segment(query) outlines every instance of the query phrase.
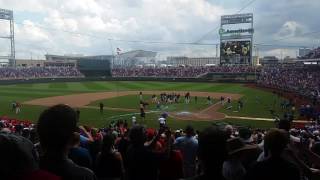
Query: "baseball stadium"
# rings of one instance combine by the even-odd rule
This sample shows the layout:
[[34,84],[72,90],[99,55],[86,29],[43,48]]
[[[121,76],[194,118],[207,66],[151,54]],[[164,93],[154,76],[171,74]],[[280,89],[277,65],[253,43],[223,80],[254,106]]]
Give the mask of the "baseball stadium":
[[[98,1],[80,0],[71,5],[63,2],[45,16],[43,10],[46,4],[36,11],[28,10],[0,0],[0,17],[0,39],[2,46],[0,50],[0,154],[8,164],[0,165],[0,179],[62,179],[141,180],[215,179],[236,180],[271,179],[320,179],[320,45],[314,40],[319,32],[304,28],[299,18],[293,20],[284,12],[279,30],[267,30],[268,20],[257,11],[266,5],[262,0],[244,0],[241,8],[235,12],[233,8],[219,11],[224,6],[229,7],[229,3],[222,5],[203,0],[188,2],[195,5],[174,2],[166,7],[182,6],[171,16],[159,10],[142,12],[134,5],[104,4]],[[114,16],[110,22],[102,17],[112,16],[113,10],[108,15],[103,8],[114,7],[133,13],[138,9],[137,15],[144,13],[158,23],[140,21],[124,16],[129,19],[121,23]],[[162,15],[168,24],[176,18],[189,17],[182,20],[187,24],[175,24],[172,28],[166,27],[166,37],[160,38],[158,31],[150,32],[162,23]],[[215,28],[202,36],[198,27],[209,22],[215,23]],[[180,36],[186,39],[182,32],[190,33],[190,38],[197,35],[197,41],[180,41]],[[300,7],[298,0],[294,0],[291,8]],[[145,6],[156,7],[150,2],[139,2]],[[304,6],[311,8],[315,6],[305,2]],[[139,22],[149,31],[141,30]],[[218,11],[211,15],[207,9]],[[253,9],[248,13],[243,13],[247,9]],[[187,12],[194,13],[190,18]],[[201,20],[202,15],[209,19]],[[77,12],[85,13],[78,16]]]

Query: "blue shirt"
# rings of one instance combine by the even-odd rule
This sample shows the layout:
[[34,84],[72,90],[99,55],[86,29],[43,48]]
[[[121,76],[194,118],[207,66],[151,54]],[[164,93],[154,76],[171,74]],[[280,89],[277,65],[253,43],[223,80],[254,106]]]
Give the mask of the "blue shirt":
[[198,145],[198,141],[196,138],[192,137],[183,136],[176,139],[174,144],[176,148],[180,150],[183,156],[183,163],[185,167],[195,166],[196,157],[197,155]]

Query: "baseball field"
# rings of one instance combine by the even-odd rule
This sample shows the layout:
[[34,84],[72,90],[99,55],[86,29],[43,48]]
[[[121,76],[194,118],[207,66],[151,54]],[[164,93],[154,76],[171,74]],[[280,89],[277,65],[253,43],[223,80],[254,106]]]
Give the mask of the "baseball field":
[[[266,128],[273,127],[274,125],[270,111],[272,109],[277,114],[281,115],[284,111],[279,107],[283,99],[268,91],[250,87],[244,84],[218,83],[165,82],[157,82],[111,81],[105,82],[101,81],[93,82],[80,82],[20,84],[0,86],[0,115],[23,120],[28,120],[36,122],[40,113],[48,106],[60,103],[67,104],[80,110],[80,124],[98,127],[102,127],[115,120],[127,120],[130,125],[131,119],[134,115],[140,122],[139,103],[140,99],[139,92],[142,92],[143,101],[147,102],[146,111],[146,119],[142,122],[151,127],[158,127],[158,118],[163,112],[167,112],[170,116],[167,120],[168,125],[173,128],[182,128],[189,124],[193,125],[197,129],[201,129],[213,123],[229,123],[237,125],[244,125],[253,127]],[[175,93],[181,95],[179,103],[163,103],[160,107],[153,103],[151,97],[154,93],[158,98],[161,93]],[[12,110],[12,103],[15,101],[22,103],[21,112],[17,114]],[[184,103],[184,94],[190,91],[191,99],[189,104]],[[231,103],[220,103],[220,96],[231,99]],[[99,105],[102,101],[104,105],[104,111],[100,114]],[[239,99],[243,102],[243,106],[239,111],[238,106]],[[213,99],[212,104],[208,103],[207,98],[209,96]],[[197,95],[197,101],[194,99]]]

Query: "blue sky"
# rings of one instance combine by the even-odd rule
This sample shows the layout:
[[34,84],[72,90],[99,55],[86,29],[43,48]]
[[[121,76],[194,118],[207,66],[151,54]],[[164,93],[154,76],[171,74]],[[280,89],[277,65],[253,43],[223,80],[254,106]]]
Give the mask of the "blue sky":
[[[253,0],[141,0],[23,0],[0,0],[0,7],[14,10],[16,37],[16,49],[18,58],[30,58],[31,54],[35,58],[43,58],[44,53],[59,54],[82,54],[86,55],[101,54],[111,54],[111,51],[118,47],[125,51],[141,49],[157,51],[160,59],[169,55],[204,56],[215,56],[215,46],[198,46],[186,45],[133,43],[113,41],[108,41],[108,38],[131,40],[175,42],[195,42],[205,35],[201,42],[206,43],[215,43],[219,41],[217,31],[209,32],[220,24],[220,15],[235,13]],[[254,43],[262,43],[273,44],[273,46],[259,47],[259,55],[273,55],[280,56],[281,52],[283,56],[295,56],[298,47],[288,47],[292,46],[320,46],[320,32],[304,36],[307,32],[320,31],[319,16],[320,1],[310,0],[256,0],[241,12],[245,13],[250,12],[254,13],[254,24],[255,30]],[[8,30],[2,21],[0,24],[0,35],[6,34]],[[0,46],[0,55],[8,54],[8,48]],[[2,45],[6,43],[1,41]]]

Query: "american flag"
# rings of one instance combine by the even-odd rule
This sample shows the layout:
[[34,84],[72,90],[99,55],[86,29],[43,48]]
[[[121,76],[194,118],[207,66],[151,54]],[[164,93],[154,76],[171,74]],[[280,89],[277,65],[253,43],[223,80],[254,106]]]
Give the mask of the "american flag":
[[119,48],[116,49],[117,51],[118,56],[121,52],[121,49]]

